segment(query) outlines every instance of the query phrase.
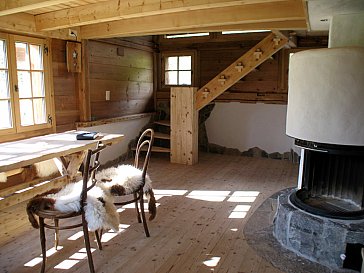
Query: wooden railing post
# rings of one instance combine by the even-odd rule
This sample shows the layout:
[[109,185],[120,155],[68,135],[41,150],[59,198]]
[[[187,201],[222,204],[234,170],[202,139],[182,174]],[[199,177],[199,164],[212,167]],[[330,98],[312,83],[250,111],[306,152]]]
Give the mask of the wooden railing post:
[[198,161],[198,111],[196,108],[196,96],[197,88],[193,87],[173,87],[171,90],[171,103],[170,107],[171,111],[170,113],[171,117],[171,162],[176,163],[190,165],[196,164]]

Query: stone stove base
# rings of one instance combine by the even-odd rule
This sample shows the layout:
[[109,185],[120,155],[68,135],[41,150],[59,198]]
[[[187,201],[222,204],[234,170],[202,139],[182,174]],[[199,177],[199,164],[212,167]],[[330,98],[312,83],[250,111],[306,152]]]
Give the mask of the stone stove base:
[[289,195],[296,190],[295,189],[284,191],[279,195],[278,200],[277,210],[274,221],[273,230],[273,235],[284,247],[305,258],[333,269],[342,269],[344,262],[347,244],[360,244],[364,245],[364,220],[342,220],[326,218],[308,213],[294,206],[289,200]]

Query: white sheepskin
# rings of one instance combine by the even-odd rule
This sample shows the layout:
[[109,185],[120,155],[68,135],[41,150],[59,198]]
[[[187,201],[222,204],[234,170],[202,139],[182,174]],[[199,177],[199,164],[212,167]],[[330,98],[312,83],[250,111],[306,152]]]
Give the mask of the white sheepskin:
[[[103,183],[105,188],[110,188],[114,185],[120,185],[124,187],[127,195],[131,193],[138,189],[142,183],[142,170],[139,169],[131,165],[120,165],[116,167],[111,167],[100,171],[96,174],[96,178],[98,181],[102,181],[102,179],[112,180],[113,181]],[[143,190],[147,192],[152,189],[152,182],[149,176],[146,174],[145,184]]]
[[53,159],[48,160],[37,163],[34,163],[35,169],[36,167],[37,175],[38,177],[42,177],[41,178],[50,176],[58,172],[59,171]]
[[[87,203],[85,207],[85,215],[88,225],[89,231],[94,231],[102,228],[105,229],[111,229],[118,233],[119,221],[119,217],[113,202],[113,197],[106,191],[100,187],[96,186],[88,191],[87,199]],[[80,193],[82,189],[82,181],[69,184],[63,188],[59,193],[47,195],[46,197],[55,199],[55,209],[56,209],[62,212],[76,212],[80,210]],[[103,199],[104,203],[97,199],[101,197]]]
[[0,182],[3,183],[7,182],[7,176],[5,172],[0,172]]

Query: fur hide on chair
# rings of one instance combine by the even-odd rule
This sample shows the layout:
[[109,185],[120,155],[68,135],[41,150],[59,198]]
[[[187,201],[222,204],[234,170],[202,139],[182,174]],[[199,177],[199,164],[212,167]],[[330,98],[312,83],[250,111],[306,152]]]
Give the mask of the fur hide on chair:
[[[61,189],[55,189],[34,197],[34,198],[30,200],[27,206],[27,211],[29,220],[34,228],[39,228],[39,225],[34,215],[34,212],[40,209],[51,209],[63,212],[78,212],[80,209],[80,194],[81,193],[83,181],[69,184]],[[88,192],[85,209],[85,215],[88,225],[89,231],[94,231],[102,228],[107,229],[111,228],[116,232],[118,231],[119,221],[119,217],[113,202],[113,198],[108,191],[102,187],[96,186],[89,190]]]
[[[103,187],[108,190],[109,190],[112,195],[116,196],[120,196],[130,194],[134,192],[140,188],[142,184],[142,170],[139,169],[131,165],[120,165],[116,167],[112,167],[99,171],[96,175],[96,179],[105,183],[100,183],[99,186]],[[145,195],[148,200],[148,208],[150,215],[149,220],[153,220],[155,217],[157,212],[156,209],[156,202],[153,191],[152,186],[152,182],[149,176],[146,174],[145,183],[143,190]]]
[[[119,218],[115,205],[113,196],[120,196],[132,193],[139,189],[142,184],[142,171],[130,165],[121,165],[117,167],[113,167],[99,171],[96,175],[97,182],[94,188],[88,192],[85,209],[85,214],[89,230],[94,231],[102,228],[106,229],[110,228],[118,232]],[[61,189],[55,189],[36,196],[29,201],[27,207],[27,212],[29,220],[34,228],[40,228],[34,214],[37,210],[46,209],[51,209],[63,212],[76,212],[80,210],[80,194],[82,187],[82,181],[69,184]],[[152,181],[147,174],[143,191],[148,200],[148,208],[150,215],[149,220],[153,220],[156,215],[156,202],[152,186]]]

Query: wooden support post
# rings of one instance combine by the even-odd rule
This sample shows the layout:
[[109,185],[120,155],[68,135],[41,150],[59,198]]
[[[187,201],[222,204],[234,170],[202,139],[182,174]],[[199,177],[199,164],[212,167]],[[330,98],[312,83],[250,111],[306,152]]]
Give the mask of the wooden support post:
[[191,87],[172,87],[171,91],[171,162],[174,163],[192,165],[198,163],[198,111],[196,108],[196,96],[197,88]]

